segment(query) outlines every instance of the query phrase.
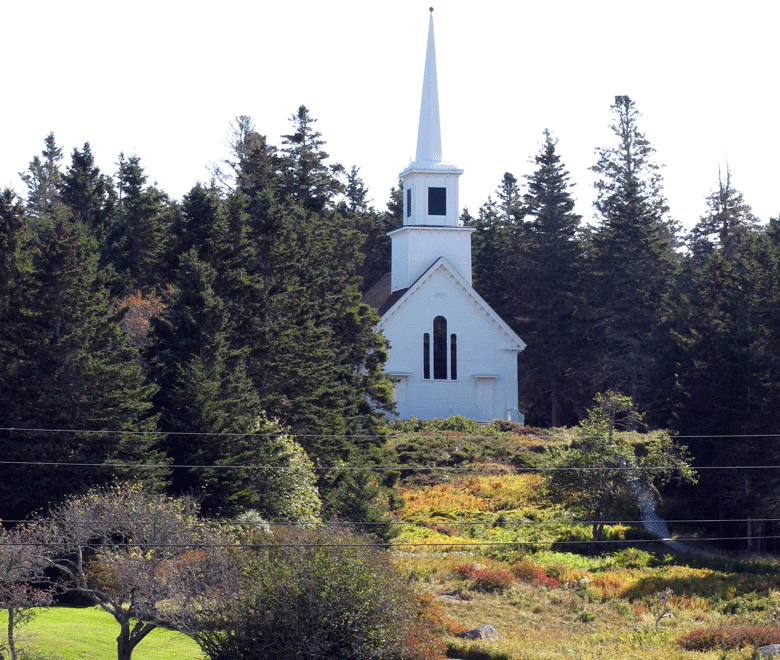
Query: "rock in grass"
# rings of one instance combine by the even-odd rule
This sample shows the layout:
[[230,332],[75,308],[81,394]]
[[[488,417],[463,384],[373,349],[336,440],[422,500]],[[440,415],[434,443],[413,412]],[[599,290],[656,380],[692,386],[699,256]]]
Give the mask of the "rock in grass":
[[500,639],[501,637],[494,627],[489,624],[485,625],[482,625],[474,629],[466,631],[460,634],[459,637],[473,640],[480,639],[485,640]]
[[767,657],[780,657],[780,644],[769,644],[771,645],[762,646],[757,649],[760,654],[762,658]]

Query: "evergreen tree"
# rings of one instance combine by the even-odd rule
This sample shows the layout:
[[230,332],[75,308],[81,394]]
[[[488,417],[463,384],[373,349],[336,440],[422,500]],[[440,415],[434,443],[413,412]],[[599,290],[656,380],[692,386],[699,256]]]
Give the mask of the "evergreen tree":
[[26,172],[19,175],[27,187],[27,215],[35,224],[39,224],[54,216],[61,206],[60,193],[62,182],[62,175],[60,171],[60,164],[63,158],[62,148],[57,146],[55,137],[52,132],[44,139],[45,147],[41,153],[41,157],[37,156],[31,161]]
[[115,286],[117,293],[124,294],[141,289],[147,290],[160,285],[161,266],[160,261],[168,239],[169,220],[165,207],[168,198],[154,187],[145,187],[147,179],[138,156],[125,157],[121,153],[118,174],[119,199],[110,237],[109,255],[117,276]]
[[329,165],[325,163],[329,156],[322,148],[325,143],[322,139],[322,134],[314,129],[313,125],[317,120],[311,117],[307,108],[303,104],[291,118],[294,128],[294,133],[282,136],[285,147],[281,150],[284,158],[280,183],[281,191],[284,196],[289,196],[293,201],[308,210],[320,211],[328,207],[333,207],[335,197],[343,191],[343,187],[338,178],[343,171],[343,167],[337,164]]
[[25,233],[27,222],[24,206],[11,189],[4,189],[0,195],[0,323],[2,323],[8,313],[13,295],[25,268],[24,264],[25,254]]
[[680,294],[675,322],[675,387],[671,394],[675,426],[681,434],[696,436],[691,445],[701,464],[710,468],[725,466],[729,469],[703,471],[702,487],[717,495],[705,501],[693,496],[694,515],[704,519],[747,520],[749,523],[727,523],[716,528],[719,534],[747,537],[747,550],[760,551],[761,536],[766,533],[761,524],[749,521],[774,517],[776,510],[777,479],[774,470],[735,469],[735,454],[740,466],[774,465],[780,457],[780,444],[773,434],[777,433],[776,411],[780,405],[780,265],[780,251],[768,231],[754,230],[744,234],[735,233],[723,247],[718,247],[705,261],[701,254],[691,257],[692,271],[689,286]]
[[595,205],[600,223],[588,235],[588,256],[585,286],[588,296],[584,306],[589,359],[583,366],[581,375],[594,391],[610,389],[622,390],[640,405],[646,400],[662,340],[665,299],[673,280],[676,268],[674,223],[667,218],[668,207],[662,193],[661,179],[658,166],[651,160],[654,150],[638,127],[639,114],[629,96],[617,96],[612,107],[615,122],[611,127],[618,141],[617,147],[597,148],[598,163],[590,169],[601,176],[595,185],[598,195]]
[[62,178],[61,197],[76,220],[84,224],[96,237],[102,246],[106,240],[115,209],[116,195],[111,178],[101,173],[95,163],[89,142],[86,142],[81,151],[74,149],[71,158],[71,165]]
[[521,400],[527,407],[526,419],[530,424],[544,426],[561,426],[575,421],[575,410],[583,398],[574,371],[582,353],[581,339],[577,324],[576,311],[582,295],[582,247],[577,237],[581,216],[574,212],[574,200],[569,191],[569,175],[556,152],[557,142],[546,129],[541,149],[534,159],[535,171],[526,177],[528,190],[522,198],[527,227],[515,270],[519,289],[514,317],[514,327],[528,345],[520,357],[519,387]]
[[367,198],[368,190],[359,174],[359,168],[353,166],[347,173],[347,183],[345,189],[345,200],[338,205],[338,213],[346,219],[358,234],[362,244],[360,248],[361,257],[354,273],[359,278],[361,291],[365,292],[390,270],[391,250],[391,241],[387,234],[390,229],[388,215],[377,212],[370,204]]
[[[523,225],[507,225],[501,207],[491,196],[481,207],[476,219],[464,215],[461,219],[464,223],[477,227],[472,239],[473,285],[498,315],[512,325],[517,311],[517,291],[515,278],[518,261],[517,254],[522,244]],[[511,175],[506,173],[504,179]]]
[[[141,476],[157,484],[164,476],[164,471],[126,466],[161,462],[154,447],[156,426],[149,401],[155,386],[144,385],[135,350],[128,343],[118,327],[123,313],[112,313],[101,283],[96,244],[81,222],[61,214],[39,239],[31,256],[32,271],[15,285],[6,323],[0,328],[3,371],[0,375],[0,427],[21,429],[1,434],[2,453],[9,460],[23,462],[6,470],[0,494],[4,516],[10,511],[18,515],[115,476]],[[27,461],[62,465],[25,465]],[[91,464],[107,466],[102,469]]]
[[725,257],[729,259],[736,248],[736,244],[744,234],[757,229],[758,221],[752,213],[750,206],[746,204],[741,193],[733,187],[730,168],[727,163],[725,180],[719,167],[717,188],[711,192],[707,199],[708,212],[699,221],[690,233],[689,244],[693,256],[700,260],[705,259],[716,250],[720,250]]
[[265,136],[259,134],[251,117],[242,114],[232,122],[229,129],[228,145],[231,150],[230,156],[211,168],[216,180],[228,191],[242,190],[250,198],[260,192],[273,188],[279,175],[280,160],[276,148],[268,144]]
[[524,214],[522,194],[517,184],[517,180],[511,173],[506,172],[499,187],[496,192],[497,203],[501,216],[501,221],[504,225],[509,226],[519,224],[523,219]]
[[[259,400],[248,378],[243,354],[231,347],[229,342],[230,326],[225,306],[213,291],[212,285],[216,276],[214,269],[197,258],[195,250],[182,256],[176,290],[162,318],[153,321],[157,339],[154,364],[156,379],[162,386],[156,400],[161,415],[160,426],[167,434],[166,451],[176,465],[205,467],[175,467],[172,476],[172,488],[177,494],[201,490],[204,509],[210,513],[234,514],[247,508],[258,508],[258,491],[251,479],[251,467],[262,459],[264,438],[255,434],[264,430]],[[221,465],[247,465],[244,469],[220,469],[209,466]]]

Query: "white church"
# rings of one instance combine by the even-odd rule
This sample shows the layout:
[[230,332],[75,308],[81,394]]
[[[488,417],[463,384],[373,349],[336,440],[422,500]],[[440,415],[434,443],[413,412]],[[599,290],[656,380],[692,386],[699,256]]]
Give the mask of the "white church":
[[366,293],[363,301],[377,308],[382,319],[376,328],[389,340],[390,348],[385,373],[396,378],[395,401],[400,418],[430,419],[458,415],[482,422],[498,419],[522,421],[518,409],[517,357],[526,344],[491,308],[472,287],[471,236],[475,228],[459,226],[458,185],[462,171],[442,157],[432,8],[431,10],[416,153],[415,160],[399,175],[403,182],[404,226],[389,233],[392,243],[392,270]]

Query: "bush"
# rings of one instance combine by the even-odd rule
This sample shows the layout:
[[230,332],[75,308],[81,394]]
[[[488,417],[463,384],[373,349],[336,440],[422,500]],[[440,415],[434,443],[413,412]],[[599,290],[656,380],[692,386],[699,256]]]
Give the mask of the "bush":
[[516,563],[512,566],[512,570],[515,576],[526,581],[549,588],[561,588],[562,586],[559,580],[554,577],[548,575],[539,567],[526,561],[521,561]]
[[679,638],[678,643],[683,649],[691,651],[707,651],[721,649],[727,650],[734,649],[739,649],[750,646],[758,647],[767,645],[780,643],[780,627],[766,626],[750,625],[752,626],[725,626],[714,628],[705,628],[693,631]]
[[338,526],[291,526],[275,531],[272,537],[260,537],[255,547],[237,552],[234,570],[241,573],[232,591],[215,592],[213,599],[206,602],[200,620],[188,633],[211,660],[286,660],[290,658],[360,660],[418,660],[441,657],[420,600],[408,590],[406,582],[391,566],[385,553],[372,545],[369,538]]
[[471,580],[471,585],[474,590],[485,592],[502,592],[511,586],[514,580],[513,576],[505,571],[495,570],[471,563],[456,567],[454,571],[460,578]]

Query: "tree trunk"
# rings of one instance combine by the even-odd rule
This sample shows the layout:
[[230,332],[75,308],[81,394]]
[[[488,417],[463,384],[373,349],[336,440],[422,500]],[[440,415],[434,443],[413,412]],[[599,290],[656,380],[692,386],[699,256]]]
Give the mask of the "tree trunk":
[[11,660],[17,660],[17,653],[15,645],[14,630],[15,619],[14,621],[15,608],[8,608],[8,624],[7,635],[8,647],[11,658]]

